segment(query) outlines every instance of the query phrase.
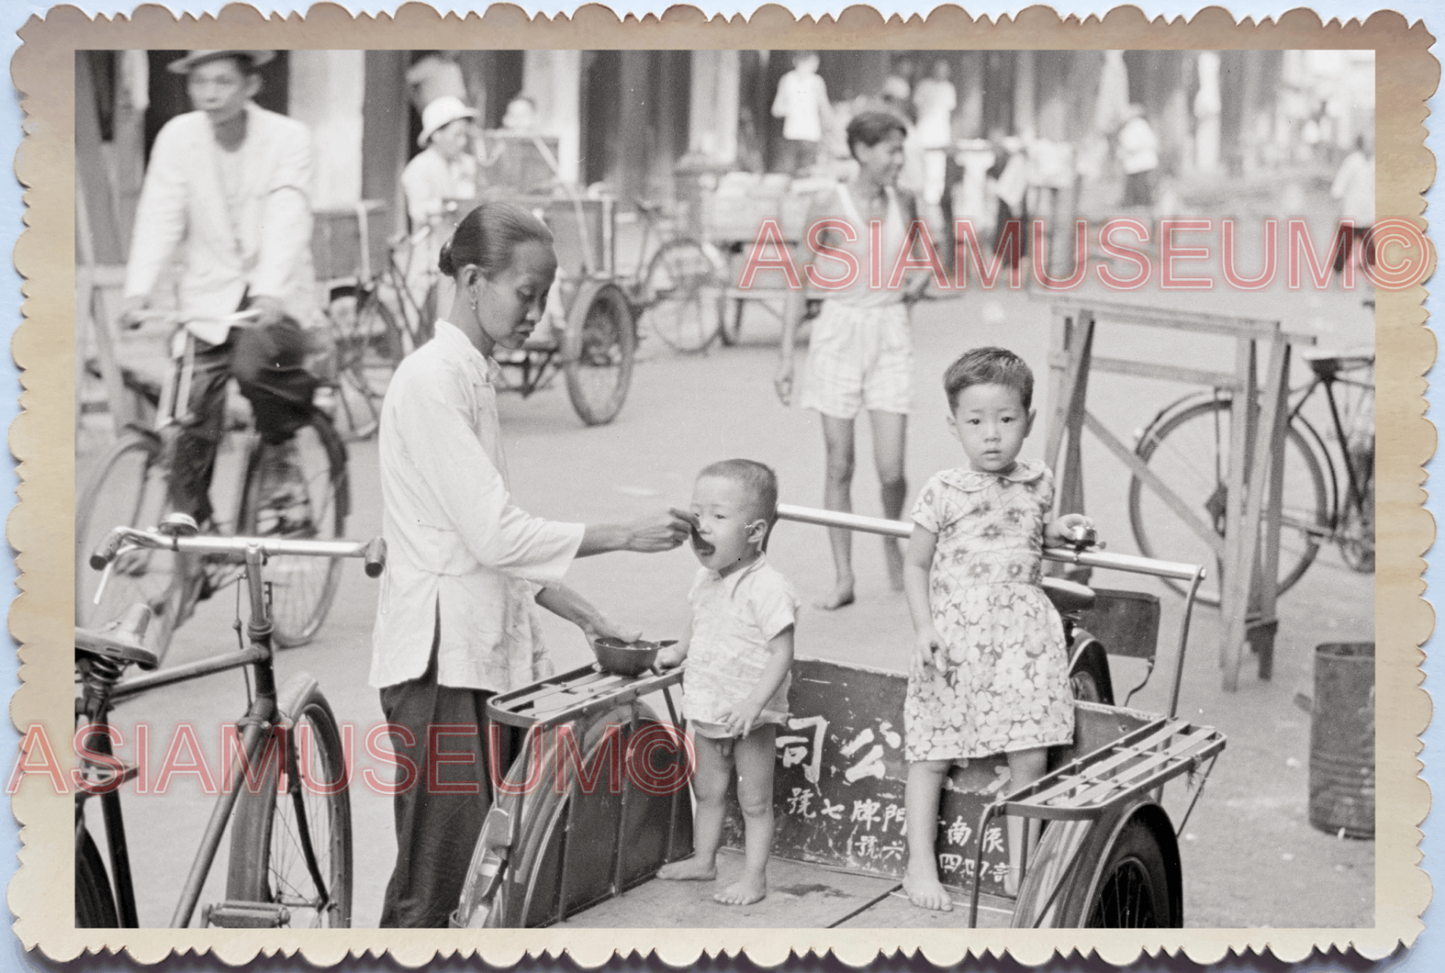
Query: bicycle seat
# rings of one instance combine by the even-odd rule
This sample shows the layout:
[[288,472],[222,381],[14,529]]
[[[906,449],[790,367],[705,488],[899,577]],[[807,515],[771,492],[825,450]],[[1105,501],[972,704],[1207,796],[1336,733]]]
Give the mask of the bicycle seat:
[[151,610],[147,605],[138,603],[131,606],[122,618],[99,630],[93,630],[76,627],[75,632],[75,650],[80,654],[127,664],[134,664],[146,671],[157,669],[160,660],[156,653],[144,646],[141,641],[152,616]]
[[1324,350],[1304,351],[1302,356],[1315,374],[1322,379],[1331,379],[1340,373],[1366,368],[1374,364],[1375,356],[1373,352],[1344,352]]
[[1087,586],[1059,578],[1045,577],[1041,583],[1046,594],[1059,612],[1063,614],[1078,612],[1091,608],[1095,602],[1095,592]]

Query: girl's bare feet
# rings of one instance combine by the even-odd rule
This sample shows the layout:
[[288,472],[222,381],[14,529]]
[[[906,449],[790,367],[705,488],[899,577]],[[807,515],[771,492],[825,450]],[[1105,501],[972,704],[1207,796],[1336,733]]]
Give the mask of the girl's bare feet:
[[713,881],[717,876],[715,864],[706,863],[695,857],[664,865],[657,873],[657,878],[662,880],[677,881]]
[[910,866],[903,882],[903,889],[912,904],[918,907],[935,911],[948,912],[952,910],[952,901],[935,874],[916,874]]
[[815,608],[826,611],[832,611],[852,604],[855,600],[853,579],[849,578],[845,581],[840,579],[827,597],[814,601]]
[[765,875],[749,876],[744,874],[737,881],[714,895],[714,900],[723,904],[741,906],[756,903],[766,897],[767,891]]

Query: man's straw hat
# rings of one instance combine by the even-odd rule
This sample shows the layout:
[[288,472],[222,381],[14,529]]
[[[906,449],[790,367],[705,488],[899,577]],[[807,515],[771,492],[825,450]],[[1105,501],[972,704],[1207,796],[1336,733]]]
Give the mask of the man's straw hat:
[[169,63],[166,68],[170,73],[181,74],[188,74],[193,68],[213,60],[232,57],[242,57],[248,59],[255,68],[272,61],[277,53],[273,50],[192,50],[184,57]]
[[476,119],[480,114],[474,109],[468,107],[457,97],[450,95],[442,95],[431,101],[424,109],[422,115],[423,128],[418,138],[418,145],[424,148],[436,131],[459,119],[465,118]]

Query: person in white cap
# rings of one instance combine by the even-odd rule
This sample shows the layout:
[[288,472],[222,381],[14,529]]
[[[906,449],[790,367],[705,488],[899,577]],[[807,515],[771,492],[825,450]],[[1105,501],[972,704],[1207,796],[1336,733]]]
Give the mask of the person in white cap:
[[[212,513],[207,493],[217,447],[223,432],[224,386],[233,375],[251,404],[263,446],[261,531],[303,537],[310,526],[309,502],[295,457],[294,433],[309,418],[316,379],[302,366],[308,344],[301,328],[314,322],[319,311],[311,252],[312,216],[308,199],[313,176],[312,133],[305,124],[259,107],[252,101],[262,88],[258,69],[276,56],[274,51],[216,50],[191,52],[167,66],[171,72],[186,75],[188,93],[195,110],[170,119],[156,136],[138,206],[126,274],[122,320],[132,327],[140,322],[156,285],[179,246],[178,310],[198,340],[189,404],[170,481],[172,505],[204,525]],[[232,328],[217,320],[243,308],[257,312],[254,320]]]
[[472,149],[477,112],[455,96],[444,95],[429,102],[422,114],[423,127],[417,142],[422,150],[403,168],[402,181],[413,240],[413,247],[407,270],[407,284],[417,304],[422,307],[420,345],[430,336],[430,324],[437,315],[437,309],[449,305],[449,294],[433,295],[432,287],[445,288],[447,283],[436,271],[437,256],[451,231],[451,221],[445,219],[448,201],[474,199],[479,193],[478,160]]

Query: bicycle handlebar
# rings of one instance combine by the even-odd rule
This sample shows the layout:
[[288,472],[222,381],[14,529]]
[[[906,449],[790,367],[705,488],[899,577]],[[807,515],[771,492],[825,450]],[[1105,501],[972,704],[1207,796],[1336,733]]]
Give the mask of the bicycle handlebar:
[[[1192,564],[1165,561],[1143,557],[1061,547],[1044,547],[1043,556],[1049,560],[1103,569],[1110,569],[1174,579],[1188,582],[1204,575],[1204,568]],[[867,532],[906,539],[911,536],[913,525],[905,522],[784,504],[778,504],[778,519]]]
[[181,553],[244,555],[254,547],[267,557],[281,555],[353,558],[364,559],[366,575],[375,579],[384,571],[387,545],[382,537],[376,537],[364,542],[291,540],[265,537],[178,536],[116,526],[91,555],[89,561],[93,569],[102,570],[113,561],[123,547],[169,550]]

